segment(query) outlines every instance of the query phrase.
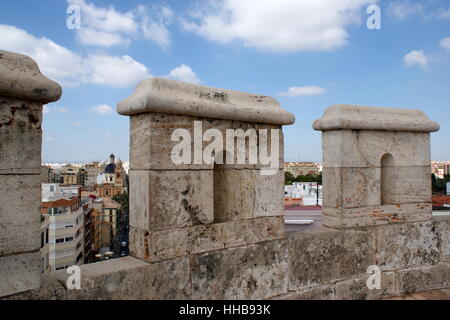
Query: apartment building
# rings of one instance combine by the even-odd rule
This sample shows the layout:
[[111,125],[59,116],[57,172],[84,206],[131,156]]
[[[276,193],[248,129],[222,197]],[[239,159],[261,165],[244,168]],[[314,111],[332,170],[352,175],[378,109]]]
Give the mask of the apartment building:
[[83,168],[78,167],[70,165],[67,165],[60,168],[60,173],[62,184],[67,185],[83,185],[84,183],[85,177],[85,173]]
[[49,239],[50,219],[48,215],[41,215],[41,247],[40,251],[41,255],[41,272],[43,273],[47,273],[50,271],[49,256],[50,250]]
[[[51,270],[57,270],[64,269],[73,265],[79,265],[84,263],[84,210],[79,197],[80,191],[75,188],[69,189],[63,189],[57,184],[42,184],[42,200],[41,213],[44,217],[49,219],[49,234],[48,239],[49,245],[48,249],[49,261],[48,263]],[[77,190],[71,193],[67,190]]]
[[94,186],[97,182],[97,178],[100,174],[104,172],[106,165],[102,163],[96,162],[91,162],[93,163],[86,164],[84,167],[84,186],[89,187],[90,187]]
[[285,162],[284,164],[285,172],[289,172],[290,173],[295,177],[299,176],[300,175],[315,175],[319,174],[319,165],[315,163],[311,162]]
[[60,183],[61,181],[61,177],[59,173],[55,170],[48,166],[41,166],[41,182],[46,183]]

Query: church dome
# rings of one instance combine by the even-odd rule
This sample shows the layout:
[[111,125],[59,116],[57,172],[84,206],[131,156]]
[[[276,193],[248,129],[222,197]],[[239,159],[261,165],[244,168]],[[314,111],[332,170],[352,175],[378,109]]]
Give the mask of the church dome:
[[115,173],[116,165],[113,163],[108,164],[105,168],[104,173]]

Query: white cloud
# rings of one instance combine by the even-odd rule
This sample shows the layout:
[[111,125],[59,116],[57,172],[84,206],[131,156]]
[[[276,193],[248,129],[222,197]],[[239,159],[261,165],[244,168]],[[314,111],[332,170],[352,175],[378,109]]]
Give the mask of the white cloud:
[[450,19],[450,9],[447,8],[446,5],[447,0],[397,0],[395,1],[391,1],[387,7],[387,13],[392,16],[396,19],[400,21],[404,21],[411,18],[420,18],[426,20],[431,20],[436,18],[441,19]]
[[79,42],[84,45],[99,46],[110,47],[110,46],[127,44],[129,42],[127,37],[135,33],[138,29],[134,14],[130,12],[121,13],[111,6],[108,8],[101,8],[91,3],[88,3],[84,0],[67,0],[68,4],[73,5],[77,5],[81,10],[81,19],[82,25],[80,30],[76,31],[76,37]]
[[389,3],[388,10],[389,14],[390,14],[399,20],[405,20],[411,17],[416,15],[424,17],[425,15],[425,11],[424,7],[422,3],[417,3],[410,1],[406,1],[398,1]]
[[51,107],[47,105],[44,105],[43,108],[43,113],[45,114],[49,114],[51,112],[68,113],[70,113],[70,110],[68,108],[59,106],[53,106]]
[[130,42],[130,40],[125,38],[119,34],[115,33],[111,33],[103,31],[86,28],[81,29],[76,31],[77,33],[77,38],[80,43],[84,45],[97,46],[109,47],[119,45],[128,45]]
[[154,41],[158,45],[165,50],[167,50],[171,43],[171,33],[167,27],[172,23],[173,13],[169,7],[165,6],[158,8],[154,7],[152,10],[148,10],[145,6],[139,6],[138,11],[142,17],[141,27],[144,38]]
[[429,63],[429,59],[425,53],[421,50],[414,50],[404,56],[403,60],[404,64],[408,67],[413,67],[411,66],[417,65],[423,68],[425,68]]
[[91,83],[107,85],[118,87],[126,87],[133,86],[141,80],[151,77],[150,72],[146,67],[129,56],[117,56],[93,54],[85,56],[77,54],[45,37],[37,38],[23,30],[12,26],[0,24],[0,48],[11,51],[28,55],[35,59],[43,73],[52,79],[57,81],[66,86],[76,86],[82,83]]
[[169,77],[178,80],[197,84],[200,83],[200,80],[192,69],[188,66],[184,64],[181,64],[180,66],[171,70],[168,76]]
[[58,112],[63,113],[70,113],[70,110],[68,109],[69,108],[56,106],[51,108]]
[[147,68],[142,64],[136,61],[129,56],[125,55],[121,57],[104,55],[91,55],[86,58],[85,63],[87,67],[91,72],[84,77],[84,81],[88,83],[107,84],[116,87],[126,87],[132,84],[138,83],[141,80],[151,77]]
[[129,44],[133,38],[143,38],[148,39],[154,42],[162,48],[166,50],[171,44],[171,34],[168,27],[172,22],[173,14],[172,10],[167,6],[161,6],[153,5],[150,9],[143,5],[126,12],[120,12],[111,6],[107,8],[99,7],[84,0],[66,0],[71,5],[77,5],[81,10],[81,19],[82,25],[80,30],[76,30],[76,39],[81,45],[108,47],[117,46],[125,46]]
[[447,38],[443,38],[440,43],[440,46],[445,49],[450,50],[450,37],[445,37]]
[[94,113],[101,115],[105,115],[112,114],[113,112],[113,108],[108,105],[104,104],[101,105],[92,107],[89,110]]
[[357,24],[361,22],[361,17],[368,5],[377,2],[377,0],[309,0],[305,1],[291,0],[280,1],[276,0],[223,0],[219,2],[208,2],[209,6],[202,2],[197,10],[193,10],[182,21],[183,27],[187,30],[192,31],[209,40],[221,43],[228,43],[236,40],[242,42],[248,47],[277,52],[293,52],[307,50],[330,50],[346,45],[349,36],[345,28],[352,24]]
[[77,121],[73,123],[73,126],[78,127],[84,126],[83,125],[83,123],[78,121]]
[[287,91],[278,93],[279,96],[290,97],[304,96],[319,95],[324,94],[327,90],[323,88],[318,86],[303,86],[301,87],[290,87]]
[[438,18],[445,20],[450,19],[450,9],[448,9],[439,14]]

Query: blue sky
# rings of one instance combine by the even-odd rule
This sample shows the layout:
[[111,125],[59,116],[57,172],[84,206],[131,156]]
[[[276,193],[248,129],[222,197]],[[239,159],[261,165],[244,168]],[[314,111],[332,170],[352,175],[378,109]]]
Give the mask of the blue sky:
[[[62,100],[45,106],[43,153],[43,162],[81,162],[106,159],[111,152],[128,161],[129,119],[115,113],[115,104],[131,94],[139,80],[153,76],[162,76],[217,87],[269,95],[278,99],[281,105],[296,116],[296,124],[284,128],[287,161],[321,161],[321,134],[312,130],[312,122],[320,117],[328,106],[339,103],[422,109],[432,119],[440,122],[441,130],[432,135],[432,159],[437,160],[450,160],[450,126],[447,121],[450,117],[450,3],[444,0],[402,1],[348,0],[292,0],[154,1],[132,0],[128,1],[84,0],[18,0],[2,2],[0,13],[0,48],[30,55],[36,60],[46,75],[63,85]],[[369,30],[366,25],[368,6],[375,3],[381,8],[381,30]],[[71,30],[66,26],[68,5],[77,5],[81,10],[81,25],[79,30]]]

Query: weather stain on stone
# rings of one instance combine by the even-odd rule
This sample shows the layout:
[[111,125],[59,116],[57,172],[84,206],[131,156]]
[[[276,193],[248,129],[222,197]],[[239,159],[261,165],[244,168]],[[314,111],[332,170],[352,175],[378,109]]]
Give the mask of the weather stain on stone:
[[223,103],[230,103],[229,98],[227,94],[223,92],[219,92],[215,91],[216,92],[207,92],[205,93],[203,92],[199,94],[199,98],[202,98],[213,101],[217,101]]
[[203,223],[199,217],[200,216],[202,212],[197,205],[194,207],[190,205],[186,199],[181,200],[181,204],[184,209],[190,216],[195,224],[203,224]]
[[147,230],[144,235],[144,259],[148,259],[150,254],[149,245],[148,243],[149,233]]

